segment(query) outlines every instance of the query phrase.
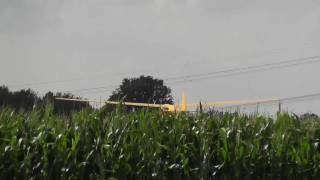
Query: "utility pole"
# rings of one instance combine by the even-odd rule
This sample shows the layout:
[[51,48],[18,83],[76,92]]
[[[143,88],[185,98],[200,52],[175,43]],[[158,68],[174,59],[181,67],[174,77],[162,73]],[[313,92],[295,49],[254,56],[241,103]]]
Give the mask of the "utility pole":
[[102,107],[102,99],[100,95],[100,110]]
[[241,110],[240,111],[241,107],[241,105],[239,105],[238,107],[237,105],[237,110],[236,111],[239,115]]
[[278,108],[278,113],[280,114],[282,110],[282,105],[281,101],[279,101]]

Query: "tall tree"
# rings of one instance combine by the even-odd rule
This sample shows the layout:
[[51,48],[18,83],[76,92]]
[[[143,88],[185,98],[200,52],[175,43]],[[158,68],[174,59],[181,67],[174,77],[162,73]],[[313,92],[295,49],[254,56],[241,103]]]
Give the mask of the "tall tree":
[[16,109],[14,110],[19,110],[28,111],[32,110],[35,106],[39,99],[36,93],[30,89],[24,89],[19,91],[11,92],[10,92],[8,88],[4,86],[3,86],[1,87],[0,88],[0,106],[6,106]]
[[73,112],[75,111],[79,111],[85,108],[91,108],[90,104],[87,102],[76,101],[58,100],[54,98],[64,98],[77,99],[81,100],[81,98],[79,97],[74,96],[73,94],[67,93],[63,93],[59,92],[55,94],[51,92],[47,92],[43,98],[44,105],[45,104],[52,104],[54,109],[54,112],[58,114],[62,114],[69,115]]
[[12,95],[8,88],[9,87],[3,86],[1,86],[0,89],[0,107],[9,105],[9,99],[10,99]]
[[118,89],[116,89],[110,97],[109,100],[114,101],[118,101],[135,102],[141,103],[164,104],[173,104],[173,98],[171,94],[171,90],[169,87],[165,86],[163,80],[157,79],[150,76],[141,76],[137,78],[129,78],[131,79],[125,78],[122,82],[122,83]]
[[68,93],[61,93],[59,92],[55,94],[51,92],[46,93],[44,97],[40,98],[33,90],[29,89],[12,92],[5,86],[0,86],[0,107],[10,107],[16,110],[23,111],[31,111],[35,107],[45,106],[48,104],[53,104],[54,112],[58,114],[63,114],[70,115],[74,111],[79,111],[85,108],[92,108],[88,102],[72,101],[57,100],[54,98],[59,97],[63,98],[82,99],[80,98]]

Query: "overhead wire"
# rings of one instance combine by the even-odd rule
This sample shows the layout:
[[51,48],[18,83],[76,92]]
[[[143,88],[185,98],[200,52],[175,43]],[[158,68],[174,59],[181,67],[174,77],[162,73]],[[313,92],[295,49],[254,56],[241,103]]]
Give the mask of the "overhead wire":
[[[295,66],[315,63],[320,62],[319,56],[310,56],[312,57],[299,58],[278,62],[269,63],[257,65],[248,66],[244,67],[239,67],[211,72],[180,76],[171,77],[163,79],[168,83],[172,85],[202,80],[220,78],[238,75],[259,72],[266,71],[276,69],[291,67]],[[118,87],[115,85],[111,85],[107,86],[103,86],[79,89],[67,90],[63,92],[72,93],[90,93],[91,91],[95,91],[93,93],[101,92],[112,91],[110,88]],[[38,85],[54,83],[65,82],[73,81],[83,79],[81,78],[75,78],[73,79],[57,81],[51,81],[36,83],[27,83],[23,85],[33,85],[37,84]]]
[[96,90],[103,89],[105,91],[111,90],[108,88],[118,87],[114,85],[110,85],[108,86],[103,86],[90,88],[76,89],[64,91],[65,92],[80,92],[87,91]]
[[[172,85],[202,80],[210,79],[214,79],[228,77],[232,76],[259,72],[272,70],[277,69],[292,67],[300,65],[305,65],[320,62],[320,56],[311,56],[313,57],[300,58],[284,61],[264,64],[251,66],[233,68],[231,69],[206,73],[196,74],[193,75],[181,76],[167,78],[163,79],[169,82],[166,83]],[[72,92],[96,90],[94,93],[99,92],[112,91],[109,87],[118,87],[114,85],[109,86],[95,87],[82,89],[72,90],[66,92]],[[100,91],[98,90],[100,89],[102,90]]]
[[[226,77],[238,75],[265,71],[290,67],[301,65],[311,64],[320,62],[320,60],[319,56],[314,56],[312,57],[296,59],[293,61],[285,61],[277,63],[272,63],[260,65],[236,68],[230,69],[228,70],[218,71],[207,73],[198,74],[186,76],[181,76],[178,78],[167,78],[167,80],[174,79],[179,79],[168,83],[173,84],[177,84],[186,82],[190,82],[202,80],[209,79],[221,78]],[[179,80],[180,77],[183,80]]]
[[[60,80],[56,80],[39,82],[35,82],[20,84],[16,84],[8,85],[9,87],[18,88],[16,87],[35,86],[46,85],[53,84],[64,83],[78,81],[91,78],[92,77],[96,77],[104,75],[105,77],[106,73],[102,73],[104,74],[96,75],[88,75],[81,77],[77,77],[69,79]],[[212,73],[205,73],[201,74],[198,74],[182,76],[170,77],[163,80],[172,80],[184,78],[188,78],[196,76],[201,76],[205,75],[212,74]],[[300,61],[304,59],[308,59],[316,57],[318,57],[319,56],[315,56],[313,57],[303,58],[286,61],[284,61],[276,63],[264,64],[265,65],[279,64],[297,61]],[[249,67],[238,68],[234,68],[226,70],[214,72],[213,71],[213,74],[220,73],[226,73],[229,71],[233,71],[238,69],[238,70],[246,68],[253,68],[257,66],[247,66]],[[117,74],[121,74],[119,73],[114,73]],[[260,66],[262,65],[257,65]],[[109,77],[111,76],[106,76]]]
[[310,57],[298,58],[284,61],[269,63],[257,65],[253,65],[244,67],[238,67],[224,70],[212,71],[214,72],[201,73],[190,75],[178,76],[166,78],[163,80],[172,80],[179,79],[196,77],[201,76],[211,75],[216,74],[227,73],[237,71],[245,70],[249,69],[253,69],[265,66],[271,66],[285,64],[294,63],[296,62],[309,61],[316,58],[319,58],[320,56],[312,56]]
[[244,106],[253,106],[258,104],[259,105],[272,105],[282,103],[287,103],[298,102],[305,101],[316,100],[313,98],[320,98],[320,93],[314,93],[312,94],[308,94],[296,96],[289,97],[276,99],[268,101],[256,102],[251,103],[247,103],[236,105],[228,105],[224,107],[228,108],[232,108]]

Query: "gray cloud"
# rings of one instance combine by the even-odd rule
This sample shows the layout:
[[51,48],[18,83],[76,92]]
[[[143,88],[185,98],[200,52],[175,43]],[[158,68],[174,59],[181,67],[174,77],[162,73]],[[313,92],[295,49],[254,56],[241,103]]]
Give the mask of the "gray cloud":
[[53,3],[49,1],[33,0],[2,0],[0,3],[0,32],[7,33],[14,35],[26,34],[31,33],[40,33],[44,30],[51,28],[56,24],[59,23],[59,19],[56,14],[59,9],[59,0]]
[[[5,78],[1,79],[0,84],[17,84],[29,82],[38,82],[83,77],[85,73],[92,75],[96,78],[86,78],[81,81],[32,87],[40,92],[44,92],[50,89],[65,90],[92,87],[119,83],[123,77],[134,76],[140,74],[150,74],[162,78],[218,70],[226,68],[271,62],[309,56],[318,55],[320,48],[320,2],[310,0],[285,0],[281,1],[271,0],[259,1],[247,0],[235,1],[227,0],[221,1],[213,0],[73,0],[1,0],[0,5],[0,76]],[[281,97],[312,92],[320,89],[311,79],[318,74],[317,66],[308,66],[269,72],[215,80],[202,81],[173,86],[174,92],[177,99],[182,91],[187,91],[191,101],[233,99],[268,97]],[[89,97],[108,96],[106,93],[86,95]]]

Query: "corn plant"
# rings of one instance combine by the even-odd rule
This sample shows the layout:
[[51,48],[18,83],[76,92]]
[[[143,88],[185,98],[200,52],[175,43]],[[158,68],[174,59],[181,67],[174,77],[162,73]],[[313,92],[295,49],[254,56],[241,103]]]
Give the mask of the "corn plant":
[[185,179],[313,179],[320,178],[320,120],[304,121],[293,115],[281,114],[275,119],[263,116],[254,115],[250,116],[216,112],[191,114],[185,113],[175,114],[146,110],[128,113],[118,110],[104,114],[98,110],[87,109],[69,116],[58,116],[49,108],[36,110],[29,113],[15,113],[9,109],[1,109],[0,114],[0,169],[1,179]]

